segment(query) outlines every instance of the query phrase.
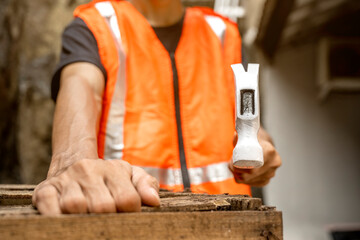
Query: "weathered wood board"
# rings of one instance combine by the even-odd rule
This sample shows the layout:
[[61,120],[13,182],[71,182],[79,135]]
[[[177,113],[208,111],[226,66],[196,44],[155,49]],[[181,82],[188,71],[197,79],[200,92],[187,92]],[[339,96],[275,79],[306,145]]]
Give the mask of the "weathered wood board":
[[34,185],[1,185],[0,183],[0,206],[9,205],[22,205],[31,204],[32,202],[31,200],[33,191],[35,187]]
[[39,215],[38,211],[31,206],[31,197],[34,186],[18,185],[0,185],[0,239],[50,239],[54,240],[79,239],[247,239],[283,239],[282,230],[282,213],[274,208],[262,205],[261,199],[253,198],[242,195],[215,195],[184,193],[160,192],[161,202],[160,207],[153,207],[143,206],[141,213],[93,214],[71,215],[63,215],[56,217],[48,217]]

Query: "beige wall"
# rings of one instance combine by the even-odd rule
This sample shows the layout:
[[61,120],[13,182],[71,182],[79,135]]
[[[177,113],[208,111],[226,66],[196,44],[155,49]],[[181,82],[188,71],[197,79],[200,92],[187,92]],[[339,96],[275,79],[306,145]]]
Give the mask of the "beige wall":
[[334,223],[341,223],[360,222],[360,94],[332,94],[325,102],[320,102],[317,98],[316,73],[316,44],[280,52],[272,66],[262,65],[261,79],[262,83],[262,107],[264,124],[273,137],[283,160],[283,165],[275,178],[265,190],[265,195],[268,204],[276,206],[283,211],[285,239],[297,240],[330,239],[324,226]]

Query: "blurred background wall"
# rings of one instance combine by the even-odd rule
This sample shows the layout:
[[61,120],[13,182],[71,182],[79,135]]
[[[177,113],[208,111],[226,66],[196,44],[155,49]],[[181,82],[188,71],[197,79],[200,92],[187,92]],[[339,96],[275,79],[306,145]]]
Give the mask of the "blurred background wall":
[[0,146],[0,183],[37,183],[45,178],[50,161],[51,147],[51,128],[54,105],[50,97],[50,81],[52,73],[57,61],[60,50],[61,32],[72,18],[72,12],[76,5],[86,2],[85,0],[36,0],[32,1],[12,0],[1,0],[0,5],[0,134],[1,139]]
[[285,237],[292,240],[313,239],[329,239],[328,228],[330,224],[360,223],[360,113],[360,94],[333,93],[326,101],[319,101],[318,96],[318,88],[316,84],[317,58],[317,44],[308,44],[299,48],[283,51],[277,56],[272,66],[263,65],[262,75],[263,89],[263,118],[265,126],[275,140],[275,144],[283,160],[283,166],[278,170],[277,175],[265,189],[265,194],[267,202],[276,206],[283,211]]
[[[344,0],[289,0],[285,1],[269,0],[262,3],[250,2],[258,7],[264,6],[262,10],[251,12],[262,15],[260,21],[244,29],[243,36],[251,61],[261,62],[262,118],[263,124],[274,139],[275,145],[283,159],[283,165],[278,171],[276,176],[265,189],[265,201],[283,211],[285,239],[297,240],[308,239],[320,240],[333,239],[329,233],[337,229],[360,230],[360,77],[360,1]],[[359,239],[355,238],[336,238],[339,239]]]

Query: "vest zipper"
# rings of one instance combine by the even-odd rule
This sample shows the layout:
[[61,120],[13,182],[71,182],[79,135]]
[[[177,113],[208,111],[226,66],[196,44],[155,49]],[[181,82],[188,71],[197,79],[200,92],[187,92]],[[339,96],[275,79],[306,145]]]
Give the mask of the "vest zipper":
[[181,170],[183,182],[184,190],[189,189],[190,189],[190,181],[187,166],[184,148],[181,120],[180,109],[179,87],[178,76],[175,60],[175,53],[173,52],[169,52],[170,57],[171,61],[173,76],[174,99],[175,105],[175,114],[177,126],[178,146],[179,150],[180,160]]

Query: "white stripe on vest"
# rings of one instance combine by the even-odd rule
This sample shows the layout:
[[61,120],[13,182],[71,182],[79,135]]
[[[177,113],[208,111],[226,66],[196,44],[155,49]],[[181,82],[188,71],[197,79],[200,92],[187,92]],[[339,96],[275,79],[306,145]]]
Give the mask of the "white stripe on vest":
[[125,107],[126,85],[126,57],[122,45],[121,35],[115,11],[111,3],[109,2],[100,2],[95,4],[95,7],[104,18],[113,34],[114,39],[118,52],[119,62],[119,66],[116,83],[114,91],[111,102],[106,129],[105,144],[104,155],[104,159],[122,159],[123,155],[124,143],[124,127]]

